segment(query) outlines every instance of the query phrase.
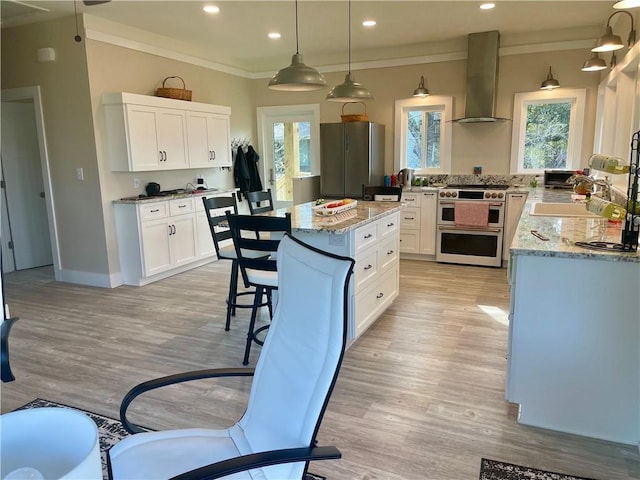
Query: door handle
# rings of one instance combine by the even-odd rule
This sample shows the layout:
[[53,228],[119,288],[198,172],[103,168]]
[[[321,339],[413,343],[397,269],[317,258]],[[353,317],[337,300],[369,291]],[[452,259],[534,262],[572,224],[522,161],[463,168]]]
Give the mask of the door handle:
[[269,182],[272,186],[274,183],[274,173],[273,168],[270,168],[269,171]]

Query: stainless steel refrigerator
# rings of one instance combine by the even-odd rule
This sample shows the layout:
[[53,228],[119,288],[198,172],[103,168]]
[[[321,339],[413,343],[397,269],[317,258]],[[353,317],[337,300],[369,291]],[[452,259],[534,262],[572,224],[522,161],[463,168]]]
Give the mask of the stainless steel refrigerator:
[[321,196],[327,198],[340,198],[344,197],[361,198],[362,194],[362,185],[383,185],[384,175],[384,125],[367,122],[342,122],[340,123],[325,123],[320,125],[321,185]]

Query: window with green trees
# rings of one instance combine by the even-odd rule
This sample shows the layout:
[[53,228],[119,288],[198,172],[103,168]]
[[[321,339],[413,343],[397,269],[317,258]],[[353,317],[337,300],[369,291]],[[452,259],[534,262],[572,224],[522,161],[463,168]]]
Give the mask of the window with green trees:
[[543,90],[515,94],[514,105],[511,157],[511,173],[538,174],[550,169],[566,169],[575,170],[580,168],[583,161],[581,154],[585,113],[586,89],[568,89],[560,88],[550,92]]
[[417,110],[407,112],[407,149],[406,166],[413,169],[432,168],[440,168],[441,111],[431,111]]

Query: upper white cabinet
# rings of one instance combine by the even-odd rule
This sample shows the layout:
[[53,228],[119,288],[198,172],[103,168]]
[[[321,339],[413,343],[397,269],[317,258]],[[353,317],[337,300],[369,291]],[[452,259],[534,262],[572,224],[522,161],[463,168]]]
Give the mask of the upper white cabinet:
[[230,123],[228,115],[199,112],[187,111],[186,115],[187,129],[187,141],[190,167],[229,167],[232,165],[230,153]]
[[106,121],[106,139],[107,149],[113,171],[142,171],[231,166],[230,149],[230,107],[220,106],[126,93],[108,93],[103,96]]

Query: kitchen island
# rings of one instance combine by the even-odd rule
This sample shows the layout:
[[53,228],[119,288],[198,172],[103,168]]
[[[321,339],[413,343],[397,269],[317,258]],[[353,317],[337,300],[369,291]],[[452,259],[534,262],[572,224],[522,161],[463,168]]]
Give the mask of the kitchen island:
[[359,337],[388,307],[398,295],[399,287],[399,215],[403,205],[399,202],[380,202],[358,201],[355,208],[329,216],[318,216],[314,214],[312,202],[272,211],[264,215],[281,216],[291,212],[292,235],[301,240],[317,248],[339,255],[353,257],[356,262],[349,288],[349,305],[347,343],[349,345]]
[[[637,445],[640,441],[640,257],[636,251],[630,253],[590,250],[574,245],[578,241],[599,241],[620,242],[623,224],[610,222],[603,218],[536,216],[530,214],[531,204],[537,202],[571,202],[571,193],[538,190],[529,196],[510,250],[509,278],[511,286],[511,296],[506,400],[519,404],[518,422],[524,424],[623,443]],[[543,240],[531,234],[533,229],[549,239]]]

